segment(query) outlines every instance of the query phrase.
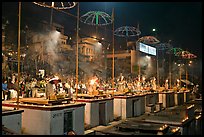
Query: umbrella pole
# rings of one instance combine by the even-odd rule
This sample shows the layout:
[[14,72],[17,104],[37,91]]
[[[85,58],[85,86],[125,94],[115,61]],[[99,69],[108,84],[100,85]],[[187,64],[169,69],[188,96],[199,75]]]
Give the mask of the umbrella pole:
[[157,71],[157,83],[158,87],[160,87],[159,74],[159,68],[158,55],[159,51],[158,53],[158,46],[156,50],[157,54],[156,56],[157,60],[156,58]]
[[79,30],[79,4],[78,2],[77,15],[77,29],[76,42],[76,99],[77,101],[78,91],[78,44]]
[[181,84],[181,66],[179,66],[179,74],[180,76],[179,75],[180,82]]
[[[187,66],[187,59],[186,61],[186,83],[188,79]],[[186,84],[186,90],[187,88],[187,82]]]
[[172,89],[172,81],[171,68],[171,54],[169,54],[169,70],[170,82],[170,89]]
[[17,81],[18,85],[17,98],[17,110],[19,110],[19,99],[20,89],[19,85],[20,77],[20,26],[21,12],[21,2],[19,2],[18,7],[19,5],[18,14],[18,83]]
[[[112,58],[112,88],[114,89],[114,7],[112,13],[113,17],[112,15],[113,23],[113,27],[112,25],[113,29],[112,27],[113,31],[112,29],[113,35],[112,33],[113,37],[112,35],[113,48],[112,51],[113,49],[112,53],[113,51],[112,55],[113,53]],[[114,90],[113,91],[113,97],[114,95]]]

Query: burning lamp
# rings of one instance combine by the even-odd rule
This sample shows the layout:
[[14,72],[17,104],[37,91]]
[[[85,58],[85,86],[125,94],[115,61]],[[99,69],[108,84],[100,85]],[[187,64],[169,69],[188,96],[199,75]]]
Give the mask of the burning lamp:
[[90,79],[90,85],[94,85],[95,81],[93,78],[91,81]]

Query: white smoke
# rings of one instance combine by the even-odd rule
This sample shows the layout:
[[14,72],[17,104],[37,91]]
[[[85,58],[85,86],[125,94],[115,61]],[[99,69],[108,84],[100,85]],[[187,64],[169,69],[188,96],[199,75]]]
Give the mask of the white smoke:
[[156,62],[152,60],[154,60],[153,57],[147,56],[143,56],[145,57],[140,57],[138,61],[138,63],[141,69],[141,75],[143,75],[147,78],[154,77],[156,77]]

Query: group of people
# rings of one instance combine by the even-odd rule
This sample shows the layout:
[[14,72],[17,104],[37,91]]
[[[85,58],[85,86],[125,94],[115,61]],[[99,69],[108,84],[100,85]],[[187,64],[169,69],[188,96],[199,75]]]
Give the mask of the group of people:
[[[20,76],[20,80],[18,85],[18,78],[17,74],[12,74],[11,76],[7,77],[2,77],[2,100],[9,100],[15,98],[17,98],[17,92],[19,89],[19,96],[20,98],[39,97],[44,97],[48,99],[51,94],[58,94],[62,93],[66,94],[70,97],[72,97],[73,93],[77,87],[76,86],[74,83],[75,80],[74,77],[70,77],[70,76],[61,80],[59,77],[58,80],[52,80],[56,78],[56,76],[55,75],[51,75],[39,78],[40,77],[31,77],[31,76],[27,74],[23,74]],[[85,85],[83,83],[82,86],[80,81],[80,88],[78,84],[78,87],[79,91],[83,91],[85,89]]]
[[11,99],[11,96],[13,96],[17,97],[17,93],[18,87],[17,81],[13,81],[10,79],[2,79],[2,100],[7,100]]
[[[19,87],[18,86],[18,82],[17,75],[13,74],[11,77],[5,78],[2,79],[2,98],[3,100],[7,100],[18,97],[17,96],[18,87],[19,89],[19,96],[23,98],[30,97],[44,97],[49,100],[50,95],[57,94],[64,94],[68,96],[69,97],[73,97],[73,93],[75,93],[77,88],[78,93],[89,94],[93,93],[93,92],[97,91],[97,94],[105,92],[110,89],[112,89],[112,78],[105,80],[95,75],[89,78],[79,80],[78,84],[77,86],[75,82],[76,80],[74,76],[67,75],[62,78],[59,78],[54,75],[46,76],[42,78],[34,78],[27,74],[25,75],[21,75],[21,77],[19,83]],[[157,88],[156,82],[156,78],[154,77],[147,80],[144,76],[140,77],[125,77],[121,75],[117,77],[116,77],[114,81],[114,89],[117,91],[131,91],[152,90],[156,90]],[[39,90],[41,94],[42,93],[43,94],[39,95]]]

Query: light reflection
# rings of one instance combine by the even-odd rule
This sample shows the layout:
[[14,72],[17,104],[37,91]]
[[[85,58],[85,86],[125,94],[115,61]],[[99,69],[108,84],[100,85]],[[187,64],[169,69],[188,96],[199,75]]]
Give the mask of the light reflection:
[[189,109],[195,106],[193,105],[195,104],[192,105],[186,108]]
[[202,117],[201,116],[200,114],[199,116],[194,117],[197,119],[195,120],[197,120]]
[[186,117],[186,118],[181,121],[184,122],[189,119],[187,118],[189,117]]
[[181,128],[178,127],[173,129],[172,128],[172,132],[176,132]]

